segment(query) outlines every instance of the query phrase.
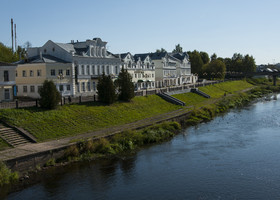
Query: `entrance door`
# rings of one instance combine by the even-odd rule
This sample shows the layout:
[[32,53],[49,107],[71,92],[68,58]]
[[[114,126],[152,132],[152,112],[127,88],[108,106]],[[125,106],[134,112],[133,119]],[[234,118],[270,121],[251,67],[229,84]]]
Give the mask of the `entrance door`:
[[5,101],[6,100],[10,100],[10,93],[9,89],[5,89],[4,92]]

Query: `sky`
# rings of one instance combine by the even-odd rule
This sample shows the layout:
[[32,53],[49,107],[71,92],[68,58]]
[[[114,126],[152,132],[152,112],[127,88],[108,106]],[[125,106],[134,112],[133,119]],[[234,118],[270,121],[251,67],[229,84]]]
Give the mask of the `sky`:
[[11,17],[17,27],[17,44],[23,46],[28,41],[35,47],[43,46],[48,40],[61,43],[68,43],[72,40],[84,41],[91,38],[99,37],[104,41],[108,42],[107,47],[111,53],[122,53],[131,52],[131,54],[153,52],[161,48],[172,51],[177,43],[183,47],[183,51],[191,51],[195,50],[207,52],[211,56],[214,52],[219,57],[231,57],[235,53],[248,54],[253,56],[257,64],[280,63],[280,0],[274,0],[149,0],[50,0],[46,1],[34,0],[0,0],[0,22],[1,26],[0,33],[0,42],[11,47]]

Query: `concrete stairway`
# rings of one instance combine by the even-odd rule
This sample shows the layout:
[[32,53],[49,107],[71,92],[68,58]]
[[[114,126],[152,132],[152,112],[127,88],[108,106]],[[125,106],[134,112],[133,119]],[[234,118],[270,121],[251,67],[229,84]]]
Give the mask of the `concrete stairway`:
[[206,98],[210,98],[211,97],[207,94],[199,90],[197,89],[199,88],[195,88],[191,89],[191,93],[192,92],[202,96]]
[[185,103],[184,102],[179,100],[179,99],[173,97],[165,93],[158,93],[157,95],[164,99],[165,100],[171,103],[178,105],[185,106]]
[[0,124],[0,137],[4,140],[9,144],[14,147],[21,146],[19,145],[24,145],[33,142],[28,138],[26,137],[17,130],[11,127],[9,127],[1,123]]

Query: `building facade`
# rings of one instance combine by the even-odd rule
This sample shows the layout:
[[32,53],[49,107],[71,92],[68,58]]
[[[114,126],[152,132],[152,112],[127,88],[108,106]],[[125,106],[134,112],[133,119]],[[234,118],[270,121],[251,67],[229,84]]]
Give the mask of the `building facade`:
[[0,62],[0,100],[1,102],[6,101],[12,101],[16,95],[16,84],[15,79],[16,65],[14,64],[12,64]]

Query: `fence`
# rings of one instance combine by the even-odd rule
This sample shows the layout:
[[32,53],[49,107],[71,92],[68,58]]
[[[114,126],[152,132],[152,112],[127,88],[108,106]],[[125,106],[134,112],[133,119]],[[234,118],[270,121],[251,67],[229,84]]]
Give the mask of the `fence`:
[[[224,81],[212,81],[210,82],[206,82],[204,83],[202,82],[180,86],[167,87],[163,88],[149,89],[147,90],[135,91],[135,96],[142,96],[151,95],[164,92],[171,92],[193,88],[209,85],[219,83]],[[28,100],[30,101],[24,100],[16,100],[12,102],[1,102],[0,105],[0,109],[13,108],[36,107],[34,106],[39,107],[39,100]],[[99,96],[95,95],[94,96],[90,96],[68,97],[63,97],[61,100],[60,105],[62,105],[72,103],[76,103],[91,102],[98,101],[98,97]]]

